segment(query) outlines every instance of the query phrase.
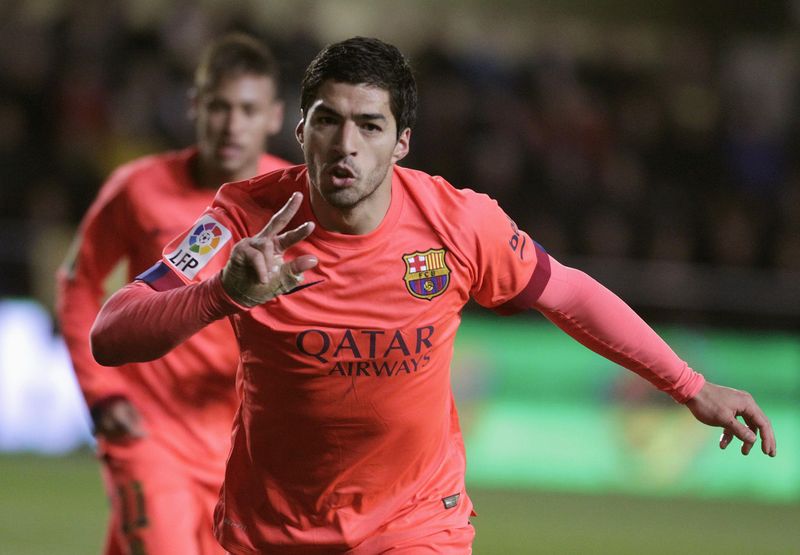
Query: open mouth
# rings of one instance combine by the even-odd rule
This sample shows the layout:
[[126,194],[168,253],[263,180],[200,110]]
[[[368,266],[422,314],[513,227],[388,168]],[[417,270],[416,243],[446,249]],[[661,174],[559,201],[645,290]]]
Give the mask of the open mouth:
[[218,146],[217,151],[222,155],[226,157],[232,156],[236,156],[242,150],[240,146],[236,144],[230,143],[223,143]]
[[343,164],[338,164],[331,168],[330,172],[334,185],[339,186],[346,186],[351,184],[355,181],[356,175],[352,169]]

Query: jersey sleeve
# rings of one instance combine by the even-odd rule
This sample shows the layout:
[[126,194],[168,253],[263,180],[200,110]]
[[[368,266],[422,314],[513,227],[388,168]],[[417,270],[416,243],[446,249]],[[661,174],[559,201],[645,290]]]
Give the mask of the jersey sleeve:
[[132,362],[144,362],[160,357],[211,322],[247,309],[231,299],[221,286],[221,272],[229,258],[233,245],[245,235],[239,219],[232,215],[236,213],[235,199],[226,210],[227,189],[223,186],[213,204],[184,232],[178,236],[164,248],[161,259],[107,301],[103,307],[91,331],[93,354],[105,366]]
[[547,282],[548,269],[542,264],[548,262],[544,250],[525,232],[520,229],[512,219],[508,217],[495,201],[487,196],[465,191],[467,201],[463,204],[468,211],[465,218],[472,223],[469,236],[457,241],[471,251],[468,255],[472,269],[472,280],[471,295],[481,306],[497,309],[515,297],[528,285],[533,281],[541,285]]
[[147,362],[163,356],[183,341],[210,323],[245,310],[235,302],[224,292],[219,273],[207,280],[161,291],[155,290],[142,281],[134,281],[113,294],[102,308],[91,330],[92,351],[96,359],[105,366],[114,366],[134,362]]
[[242,238],[242,234],[227,211],[222,207],[215,204],[208,208],[194,223],[191,227],[171,241],[164,249],[161,260],[148,270],[135,278],[146,283],[156,290],[162,291],[188,284],[201,282],[212,277],[220,271],[228,261],[233,245]]
[[90,408],[107,398],[125,396],[126,386],[121,375],[97,364],[92,355],[89,342],[89,333],[105,295],[104,282],[117,264],[124,258],[129,250],[130,238],[125,231],[134,228],[130,224],[134,216],[126,194],[127,175],[123,172],[117,172],[106,182],[81,223],[67,258],[58,271],[56,312],[64,339],[70,354],[74,370],[83,395]]
[[684,403],[696,395],[705,383],[704,377],[695,371],[672,350],[662,338],[619,297],[583,272],[564,266],[548,255],[549,279],[543,287],[527,286],[521,294],[507,303],[514,310],[524,307],[537,309],[548,319],[584,346],[646,379],[659,389],[672,396],[675,401]]

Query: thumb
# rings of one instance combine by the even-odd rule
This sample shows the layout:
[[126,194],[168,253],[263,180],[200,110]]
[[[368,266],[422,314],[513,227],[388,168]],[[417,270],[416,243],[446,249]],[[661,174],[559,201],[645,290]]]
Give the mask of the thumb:
[[280,277],[280,292],[285,293],[290,291],[303,282],[304,278],[303,272],[316,266],[319,260],[313,255],[304,255],[290,261],[281,266]]
[[287,265],[290,273],[296,275],[300,275],[307,270],[314,268],[318,263],[317,257],[312,255],[303,255],[291,260]]

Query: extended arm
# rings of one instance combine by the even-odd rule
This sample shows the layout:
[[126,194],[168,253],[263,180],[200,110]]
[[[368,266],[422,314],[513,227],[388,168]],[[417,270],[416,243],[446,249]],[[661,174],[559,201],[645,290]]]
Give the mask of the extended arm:
[[682,403],[695,396],[705,382],[703,376],[695,372],[673,352],[663,339],[617,296],[585,273],[562,265],[550,257],[550,279],[533,307],[575,339],[595,352],[640,375],[661,390],[671,395],[677,402]]
[[[685,404],[700,422],[725,429],[719,447],[726,448],[734,435],[743,441],[742,454],[748,454],[757,438],[757,433],[761,433],[761,450],[773,457],[776,451],[775,440],[770,422],[748,393],[708,383],[675,354],[665,342],[620,298],[585,273],[562,265],[542,251],[543,259],[536,271],[541,273],[532,279],[528,294],[524,291],[515,302],[523,302],[534,308],[583,345],[643,377],[681,403]],[[738,415],[742,417],[745,425],[738,420]]]

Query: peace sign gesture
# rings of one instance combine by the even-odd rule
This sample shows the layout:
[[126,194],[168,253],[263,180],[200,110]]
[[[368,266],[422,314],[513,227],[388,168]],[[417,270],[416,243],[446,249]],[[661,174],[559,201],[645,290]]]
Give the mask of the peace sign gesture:
[[281,209],[275,213],[263,229],[253,237],[243,239],[234,246],[230,258],[222,272],[222,285],[225,290],[237,303],[249,307],[254,307],[291,290],[303,281],[303,272],[314,267],[318,262],[317,258],[311,255],[304,255],[289,261],[284,261],[283,254],[288,248],[308,237],[314,229],[314,222],[306,222],[292,230],[281,233],[297,212],[302,202],[302,194],[296,191]]

